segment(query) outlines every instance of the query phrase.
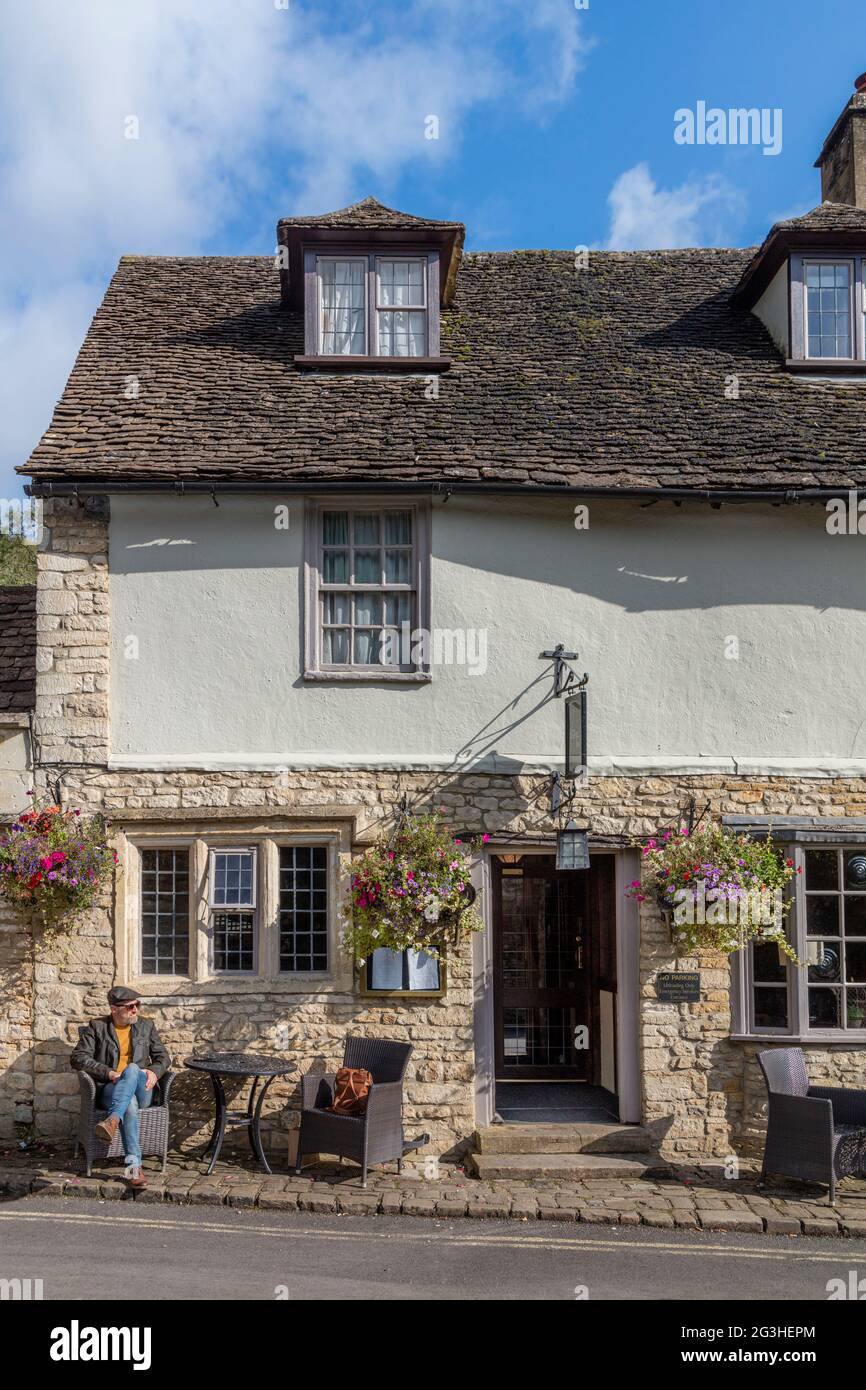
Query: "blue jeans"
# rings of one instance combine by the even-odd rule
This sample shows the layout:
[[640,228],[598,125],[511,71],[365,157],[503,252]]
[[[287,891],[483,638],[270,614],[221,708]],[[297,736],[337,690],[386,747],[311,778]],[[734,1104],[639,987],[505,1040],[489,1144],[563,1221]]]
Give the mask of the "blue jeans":
[[106,1084],[102,1089],[99,1103],[108,1113],[108,1117],[117,1116],[121,1122],[121,1131],[127,1166],[140,1166],[142,1157],[141,1151],[139,1114],[140,1110],[149,1107],[153,1099],[155,1088],[146,1090],[146,1074],[137,1064],[132,1063],[125,1068],[117,1082]]

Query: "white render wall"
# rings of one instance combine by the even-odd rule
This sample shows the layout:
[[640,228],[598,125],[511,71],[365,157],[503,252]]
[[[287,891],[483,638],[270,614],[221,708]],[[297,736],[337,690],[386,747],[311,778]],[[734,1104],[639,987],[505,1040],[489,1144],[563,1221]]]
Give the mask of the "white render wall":
[[[866,773],[866,536],[829,536],[823,506],[683,505],[591,502],[587,531],[574,528],[574,499],[465,498],[433,502],[432,626],[486,630],[487,670],[480,675],[454,665],[436,667],[431,685],[309,684],[302,679],[303,504],[300,498],[220,496],[217,508],[208,497],[112,497],[110,537],[112,764],[120,767],[447,766],[455,759],[507,772],[558,765],[562,742],[562,702],[539,703],[551,688],[539,652],[561,641],[580,653],[576,669],[589,672],[589,765],[597,771],[841,773]],[[289,531],[274,527],[274,507],[284,501],[292,509]]]
[[790,356],[789,329],[789,308],[790,298],[789,275],[789,263],[787,257],[753,308],[753,312],[764,324],[776,345],[786,358]]

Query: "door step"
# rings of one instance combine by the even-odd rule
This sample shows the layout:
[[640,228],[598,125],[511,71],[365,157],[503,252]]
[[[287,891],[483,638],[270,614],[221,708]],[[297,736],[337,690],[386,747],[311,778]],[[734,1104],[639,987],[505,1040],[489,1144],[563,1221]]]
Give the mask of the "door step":
[[588,1153],[475,1153],[469,1156],[470,1171],[481,1180],[506,1180],[511,1179],[523,1181],[538,1179],[577,1181],[592,1179],[641,1179],[665,1169],[665,1163],[638,1155],[625,1156]]
[[507,1155],[596,1154],[649,1153],[652,1147],[650,1133],[640,1125],[596,1122],[573,1123],[533,1124],[498,1124],[481,1127],[476,1131],[475,1146],[478,1153],[485,1155]]

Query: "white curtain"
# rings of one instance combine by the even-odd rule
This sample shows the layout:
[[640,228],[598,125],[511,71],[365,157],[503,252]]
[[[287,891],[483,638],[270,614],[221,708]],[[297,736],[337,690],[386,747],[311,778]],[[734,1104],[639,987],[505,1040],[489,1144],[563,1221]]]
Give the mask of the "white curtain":
[[358,355],[364,353],[364,266],[361,261],[325,261],[320,264],[322,307],[322,352],[329,355]]

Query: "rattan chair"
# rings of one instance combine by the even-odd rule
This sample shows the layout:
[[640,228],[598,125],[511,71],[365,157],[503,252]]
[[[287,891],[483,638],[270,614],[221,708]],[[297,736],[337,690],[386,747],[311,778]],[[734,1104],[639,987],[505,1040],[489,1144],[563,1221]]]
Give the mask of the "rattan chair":
[[[125,1156],[120,1127],[109,1145],[94,1133],[96,1124],[105,1117],[107,1111],[96,1107],[97,1082],[85,1071],[77,1071],[81,1098],[76,1154],[80,1148],[84,1155],[86,1175],[90,1177],[93,1161]],[[171,1086],[176,1073],[169,1071],[156,1083],[154,1099],[148,1107],[140,1111],[140,1132],[142,1156],[157,1156],[162,1158],[162,1172],[166,1169],[169,1129],[169,1099]]]
[[770,1173],[829,1185],[829,1204],[835,1206],[836,1182],[847,1176],[866,1177],[866,1091],[832,1087],[810,1086],[803,1053],[800,1048],[779,1048],[758,1053],[758,1059],[768,1090],[768,1124],[761,1178],[763,1182]]
[[366,1186],[368,1164],[396,1160],[401,1172],[403,1152],[428,1140],[426,1135],[406,1146],[402,1121],[403,1079],[412,1049],[411,1045],[394,1041],[347,1037],[342,1066],[369,1070],[373,1078],[365,1112],[357,1116],[340,1115],[327,1110],[334,1098],[335,1073],[303,1076],[301,1080],[301,1115],[295,1171],[301,1173],[303,1153],[323,1153],[348,1158],[360,1164],[362,1169],[362,1187]]

